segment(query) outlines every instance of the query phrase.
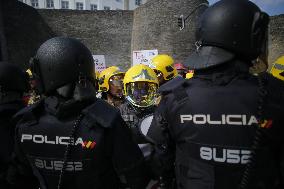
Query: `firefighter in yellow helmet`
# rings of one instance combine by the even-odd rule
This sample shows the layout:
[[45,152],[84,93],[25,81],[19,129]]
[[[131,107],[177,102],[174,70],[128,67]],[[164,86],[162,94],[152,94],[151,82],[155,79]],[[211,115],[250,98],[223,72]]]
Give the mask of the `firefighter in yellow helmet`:
[[182,63],[178,62],[174,64],[175,69],[176,68],[178,75],[184,78],[186,78],[186,74],[188,70]]
[[131,68],[126,72],[125,77],[123,81],[124,87],[124,93],[126,97],[134,106],[144,108],[153,105],[155,98],[156,92],[158,85],[158,81],[154,71],[149,67],[145,65],[139,64],[140,65],[136,65]]
[[188,72],[186,74],[186,79],[191,79],[194,75],[194,70],[188,70]]
[[158,78],[159,82],[159,86],[160,86],[170,80],[177,76],[177,71],[173,64],[174,64],[174,61],[172,57],[168,55],[164,54],[162,54],[154,57],[149,65],[155,72]]
[[108,103],[116,107],[117,107],[122,103],[124,99],[123,92],[123,80],[125,72],[120,69],[120,68],[116,66],[112,66],[102,71],[99,75],[98,82],[99,86],[99,90],[102,94],[102,99],[106,100]]
[[96,70],[94,68],[93,73],[93,77],[95,81],[94,86],[97,92],[99,90],[98,79],[99,79],[99,75],[100,73]]
[[158,80],[156,75],[154,71],[149,67],[142,64],[131,67],[126,73],[123,81],[124,85],[124,89],[125,101],[119,108],[122,116],[124,120],[127,124],[131,131],[134,139],[139,146],[145,158],[146,162],[148,171],[148,175],[151,176],[152,180],[149,184],[147,188],[153,188],[152,185],[157,184],[157,179],[154,175],[151,170],[151,153],[153,149],[152,147],[140,132],[138,126],[139,122],[147,115],[153,114],[155,107],[154,105],[158,87]]
[[96,70],[95,69],[94,67],[93,73],[94,83],[93,84],[96,90],[96,96],[97,98],[101,98],[102,96],[101,97],[101,92],[99,90],[99,78],[100,72]]
[[271,74],[275,77],[283,81],[284,81],[284,56],[283,56],[279,58],[278,58],[274,64],[273,65],[270,71]]
[[36,85],[36,82],[34,78],[31,70],[29,69],[27,69],[26,72],[29,77],[29,82],[30,88],[29,92],[24,96],[26,105],[31,105],[35,103],[40,100],[41,96],[39,95],[35,89]]

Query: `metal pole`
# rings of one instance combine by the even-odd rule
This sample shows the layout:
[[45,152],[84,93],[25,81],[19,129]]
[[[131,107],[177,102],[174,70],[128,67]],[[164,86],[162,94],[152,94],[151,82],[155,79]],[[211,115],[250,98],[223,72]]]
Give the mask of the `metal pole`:
[[209,6],[208,3],[202,3],[198,5],[194,10],[189,13],[189,15],[184,18],[184,17],[182,14],[179,19],[181,19],[182,25],[180,28],[180,30],[183,30],[185,26],[185,21],[194,13],[201,7],[204,6],[208,7]]

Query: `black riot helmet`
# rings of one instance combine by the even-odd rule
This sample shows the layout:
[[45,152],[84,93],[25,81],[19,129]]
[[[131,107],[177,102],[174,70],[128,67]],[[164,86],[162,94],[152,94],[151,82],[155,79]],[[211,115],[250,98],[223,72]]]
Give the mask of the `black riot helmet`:
[[67,84],[78,82],[82,79],[93,80],[93,60],[92,55],[88,48],[83,44],[79,41],[75,39],[66,37],[56,37],[51,39],[50,39],[43,43],[38,50],[35,57],[31,60],[31,68],[37,82],[37,87],[41,93],[49,93]]
[[[198,56],[203,56],[203,63],[198,65],[197,61],[194,65],[190,65],[194,60],[190,56],[186,64],[196,69],[204,67],[211,67],[226,62],[235,57],[237,57],[241,59],[250,61],[257,58],[263,51],[266,51],[267,39],[267,33],[269,20],[269,16],[263,12],[253,3],[247,0],[221,0],[208,8],[202,15],[199,20],[196,33],[197,45],[200,51]],[[221,54],[219,58],[217,55]]]
[[0,92],[7,92],[11,91],[21,93],[27,92],[29,88],[28,75],[17,66],[12,64],[13,63],[1,62],[0,63]]

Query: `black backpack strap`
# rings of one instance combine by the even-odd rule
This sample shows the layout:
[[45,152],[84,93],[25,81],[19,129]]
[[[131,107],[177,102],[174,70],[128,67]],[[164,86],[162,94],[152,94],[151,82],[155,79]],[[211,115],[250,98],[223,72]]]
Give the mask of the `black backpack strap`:
[[83,113],[85,116],[81,123],[83,123],[88,126],[91,127],[95,125],[99,125],[105,128],[111,128],[116,120],[117,120],[117,117],[120,116],[119,110],[114,107],[110,105],[106,102],[100,99],[96,99],[95,103],[83,110]]

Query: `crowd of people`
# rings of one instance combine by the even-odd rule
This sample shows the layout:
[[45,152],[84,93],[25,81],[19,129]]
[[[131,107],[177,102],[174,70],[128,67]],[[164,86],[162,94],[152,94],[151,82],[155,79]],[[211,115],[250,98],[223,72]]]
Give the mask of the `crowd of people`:
[[264,189],[284,189],[284,116],[284,56],[279,58],[272,66],[271,71],[255,74],[250,73],[250,67],[260,59],[266,63],[269,16],[248,0],[221,0],[205,10],[198,22],[196,39],[197,49],[183,63],[177,62],[169,55],[160,54],[153,58],[149,65],[137,64],[125,71],[116,66],[109,67],[99,73],[95,71],[92,55],[88,48],[77,39],[65,37],[56,37],[48,40],[42,44],[30,61],[30,67],[26,72],[11,63],[0,62],[0,137],[2,149],[0,155],[0,188],[7,189],[29,188],[56,189],[66,188],[71,189],[83,188],[106,189]]

